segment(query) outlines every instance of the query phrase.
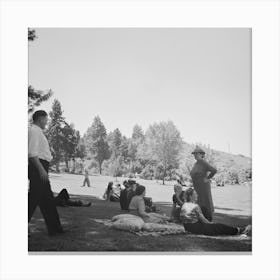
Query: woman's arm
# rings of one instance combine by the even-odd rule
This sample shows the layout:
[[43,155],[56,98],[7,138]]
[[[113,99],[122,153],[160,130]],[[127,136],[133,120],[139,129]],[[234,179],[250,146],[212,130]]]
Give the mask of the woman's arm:
[[203,214],[201,214],[203,213],[199,214],[199,220],[203,223],[210,224],[213,222],[211,222],[205,218]]
[[149,217],[148,213],[146,213],[145,208],[145,206],[144,199],[142,199],[138,201],[137,210],[140,216],[143,217]]
[[207,161],[203,160],[204,165],[206,168],[206,170],[210,172],[207,177],[207,179],[211,179],[217,172],[217,169],[209,164]]
[[210,221],[206,219],[201,210],[199,206],[197,206],[196,210],[198,217],[199,221],[203,222],[202,223],[210,224],[213,222],[210,222]]
[[185,202],[180,199],[180,194],[176,193],[176,195],[175,193],[177,201],[180,207],[181,206],[184,204],[184,203]]

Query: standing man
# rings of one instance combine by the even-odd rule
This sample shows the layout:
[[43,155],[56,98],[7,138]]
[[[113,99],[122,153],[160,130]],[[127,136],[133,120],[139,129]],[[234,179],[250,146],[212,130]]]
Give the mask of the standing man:
[[32,115],[33,123],[28,132],[28,177],[30,182],[29,186],[28,205],[28,221],[29,223],[37,206],[39,206],[45,221],[49,235],[55,235],[65,232],[62,228],[56,207],[48,176],[49,163],[52,158],[48,142],[46,137],[43,132],[48,121],[48,117],[46,111],[39,110]]

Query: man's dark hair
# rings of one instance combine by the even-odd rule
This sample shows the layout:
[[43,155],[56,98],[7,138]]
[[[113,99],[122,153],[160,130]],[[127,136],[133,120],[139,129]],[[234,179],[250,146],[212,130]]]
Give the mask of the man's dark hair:
[[41,117],[46,117],[47,115],[47,113],[43,110],[37,110],[39,111],[35,111],[32,117],[34,123],[36,121]]
[[134,180],[128,179],[127,183],[130,185],[136,184],[136,181]]
[[186,197],[186,201],[189,202],[191,197],[192,196],[194,192],[194,188],[191,187],[187,189],[184,193]]

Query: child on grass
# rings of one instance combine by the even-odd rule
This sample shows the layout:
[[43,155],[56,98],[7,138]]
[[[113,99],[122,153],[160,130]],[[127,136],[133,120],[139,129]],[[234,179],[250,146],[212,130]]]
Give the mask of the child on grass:
[[171,214],[171,219],[175,221],[179,221],[180,210],[183,204],[184,204],[183,195],[183,190],[181,185],[177,184],[175,184],[174,187],[174,193],[172,197],[173,204]]

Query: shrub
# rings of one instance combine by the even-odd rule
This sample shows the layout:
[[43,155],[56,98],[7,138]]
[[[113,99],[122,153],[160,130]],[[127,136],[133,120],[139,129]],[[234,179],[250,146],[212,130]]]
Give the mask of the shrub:
[[142,171],[140,175],[140,178],[143,179],[152,180],[154,177],[154,171],[152,166],[148,165],[142,170]]

